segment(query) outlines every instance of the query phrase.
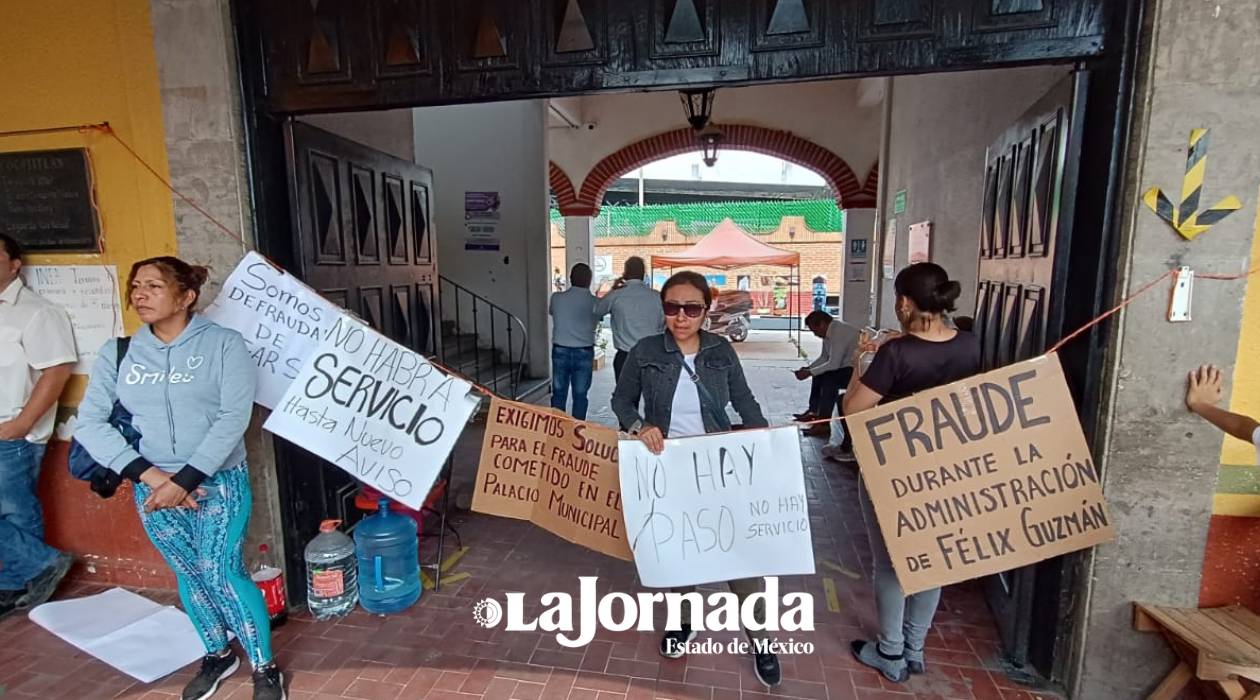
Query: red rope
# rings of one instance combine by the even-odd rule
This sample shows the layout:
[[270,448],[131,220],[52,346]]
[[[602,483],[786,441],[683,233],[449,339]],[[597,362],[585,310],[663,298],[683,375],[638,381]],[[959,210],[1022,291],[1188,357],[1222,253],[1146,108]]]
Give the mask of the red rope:
[[95,126],[90,128],[102,131],[110,136],[116,141],[143,167],[172,193],[179,198],[186,204],[202,215],[223,233],[239,243],[247,250],[254,249],[243,237],[221,222],[177,188],[142,157],[107,123],[102,126]]
[[1142,295],[1164,280],[1176,274],[1176,270],[1170,270],[1156,279],[1144,285],[1117,305],[1079,328],[1059,341],[1046,352],[1047,355],[1052,354],[1068,343],[1126,307]]

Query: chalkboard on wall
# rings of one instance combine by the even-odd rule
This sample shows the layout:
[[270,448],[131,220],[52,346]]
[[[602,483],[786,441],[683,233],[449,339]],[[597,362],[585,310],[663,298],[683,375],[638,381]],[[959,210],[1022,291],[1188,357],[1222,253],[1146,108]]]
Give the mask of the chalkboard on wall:
[[73,251],[90,252],[98,250],[99,220],[93,202],[92,183],[86,149],[50,150],[0,153],[0,231],[14,238],[30,251]]

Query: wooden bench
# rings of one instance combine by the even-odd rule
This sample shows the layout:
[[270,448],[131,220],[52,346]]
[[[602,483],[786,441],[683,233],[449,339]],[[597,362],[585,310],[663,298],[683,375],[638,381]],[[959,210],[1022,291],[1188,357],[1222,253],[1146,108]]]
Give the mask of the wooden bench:
[[1260,700],[1260,688],[1245,689],[1240,679],[1260,684],[1260,617],[1245,608],[1236,606],[1210,609],[1188,609],[1134,604],[1134,627],[1141,632],[1160,632],[1181,660],[1149,696],[1147,700],[1171,700],[1194,679],[1216,687],[1232,700]]

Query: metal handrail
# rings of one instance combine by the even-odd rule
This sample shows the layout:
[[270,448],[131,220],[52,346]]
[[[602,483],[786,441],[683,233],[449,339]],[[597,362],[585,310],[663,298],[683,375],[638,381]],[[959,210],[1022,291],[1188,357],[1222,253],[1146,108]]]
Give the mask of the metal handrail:
[[[502,314],[506,321],[505,328],[507,335],[507,358],[506,367],[512,370],[509,376],[511,398],[518,399],[522,373],[528,362],[528,332],[524,323],[516,316],[497,304],[449,278],[439,275],[439,313],[446,307],[442,304],[443,292],[440,285],[448,285],[454,293],[454,318],[455,330],[461,338],[455,344],[455,355],[465,350],[461,339],[464,331],[461,309],[461,297],[467,297],[471,302],[472,327],[469,333],[472,337],[474,360],[474,378],[481,382],[481,329],[479,319],[479,307],[483,305],[489,310],[491,369],[492,378],[489,387],[497,394],[503,394],[499,385],[501,377],[500,367],[505,365],[500,360],[500,349],[497,344],[495,312]],[[449,357],[447,345],[443,342],[441,352],[444,363]],[[514,330],[519,330],[520,344],[513,344]]]

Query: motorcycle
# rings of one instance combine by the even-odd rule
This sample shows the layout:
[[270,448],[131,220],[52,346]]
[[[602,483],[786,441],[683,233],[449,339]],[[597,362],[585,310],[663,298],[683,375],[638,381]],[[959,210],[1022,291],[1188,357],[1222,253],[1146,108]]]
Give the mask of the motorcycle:
[[751,329],[751,312],[753,305],[751,294],[745,291],[733,290],[722,292],[715,297],[711,308],[704,325],[705,330],[726,337],[736,343],[746,340]]

